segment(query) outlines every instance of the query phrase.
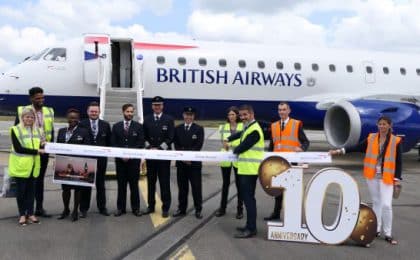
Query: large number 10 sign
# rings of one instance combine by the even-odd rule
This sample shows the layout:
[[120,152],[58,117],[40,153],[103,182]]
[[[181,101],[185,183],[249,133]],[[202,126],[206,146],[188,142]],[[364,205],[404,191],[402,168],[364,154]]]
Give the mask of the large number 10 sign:
[[[268,222],[268,240],[279,240],[314,243],[339,244],[347,240],[352,234],[358,221],[359,215],[360,197],[357,183],[351,176],[342,170],[335,168],[327,168],[318,172],[311,178],[304,192],[303,176],[303,172],[302,168],[292,167],[271,178],[271,188],[276,189],[283,189],[283,193],[284,217],[283,222]],[[340,186],[338,211],[332,224],[326,225],[323,219],[323,209],[328,187],[333,184]]]

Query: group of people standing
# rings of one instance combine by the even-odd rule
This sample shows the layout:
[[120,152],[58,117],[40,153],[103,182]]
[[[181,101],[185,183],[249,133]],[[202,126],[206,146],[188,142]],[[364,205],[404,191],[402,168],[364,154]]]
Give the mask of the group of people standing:
[[[109,123],[99,118],[100,111],[98,102],[91,102],[87,109],[88,119],[80,121],[80,111],[71,108],[67,112],[68,126],[59,130],[57,137],[57,143],[80,144],[156,150],[171,150],[173,145],[175,150],[198,151],[202,149],[204,138],[204,128],[194,122],[196,113],[194,107],[185,107],[183,111],[183,122],[175,127],[174,119],[163,112],[164,106],[164,98],[157,96],[152,99],[152,114],[145,117],[143,125],[133,120],[134,108],[133,104],[124,104],[122,108],[123,120],[116,123],[111,127]],[[44,105],[43,90],[37,86],[29,90],[31,105],[19,107],[15,126],[11,128],[12,149],[9,160],[9,176],[15,177],[17,185],[17,201],[19,212],[19,224],[39,223],[38,217],[49,217],[43,206],[44,179],[49,157],[43,149],[44,143],[54,141],[54,110]],[[236,238],[247,238],[255,236],[257,232],[256,221],[257,210],[255,196],[255,191],[259,165],[264,156],[264,132],[256,120],[253,108],[247,104],[238,107],[231,107],[227,110],[226,123],[219,128],[224,151],[231,151],[238,156],[237,162],[220,162],[223,181],[220,207],[215,214],[217,218],[226,214],[227,202],[231,171],[233,170],[238,193],[236,219],[243,219],[243,205],[246,209],[246,225],[237,228]],[[377,123],[379,132],[370,134],[367,139],[356,147],[346,149],[330,150],[331,156],[354,151],[365,152],[364,172],[373,204],[373,208],[378,220],[378,237],[384,231],[386,240],[392,244],[398,244],[392,236],[392,187],[400,183],[402,166],[401,153],[401,139],[392,134],[392,122],[387,116],[381,116]],[[115,158],[118,189],[116,218],[126,213],[127,184],[130,188],[130,200],[132,213],[136,216],[154,213],[156,204],[155,197],[157,179],[159,181],[162,203],[161,213],[163,218],[168,218],[171,204],[170,171],[170,160],[146,160],[148,188],[147,211],[141,211],[138,183],[141,159],[126,158]],[[271,124],[271,137],[269,150],[275,152],[302,152],[307,150],[310,143],[303,130],[303,122],[289,117],[291,109],[288,103],[282,102],[278,105],[279,120]],[[193,161],[176,161],[178,190],[178,208],[173,215],[175,217],[187,215],[189,185],[191,185],[196,218],[202,219],[202,163]],[[70,215],[70,192],[74,189],[74,206],[71,216],[73,221],[86,217],[90,206],[91,188],[71,185],[62,185],[62,195],[64,210],[58,219],[64,219]],[[97,191],[97,206],[100,214],[110,216],[106,207],[105,184],[107,157],[97,157],[96,187]],[[282,206],[282,194],[275,198],[274,211],[265,220],[279,220]],[[37,203],[34,212],[34,199]]]

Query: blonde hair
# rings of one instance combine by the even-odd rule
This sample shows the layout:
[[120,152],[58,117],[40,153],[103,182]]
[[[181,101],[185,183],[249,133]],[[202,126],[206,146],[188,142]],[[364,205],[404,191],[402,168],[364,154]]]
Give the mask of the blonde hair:
[[21,113],[21,122],[23,125],[23,117],[26,115],[31,114],[35,119],[35,111],[32,109],[34,108],[27,107],[23,108],[23,109]]

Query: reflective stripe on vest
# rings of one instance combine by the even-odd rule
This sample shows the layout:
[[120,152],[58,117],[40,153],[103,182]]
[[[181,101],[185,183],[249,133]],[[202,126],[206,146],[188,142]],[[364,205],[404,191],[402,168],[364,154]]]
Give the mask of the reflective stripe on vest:
[[255,122],[245,129],[240,139],[241,142],[246,139],[247,136],[256,130],[258,133],[260,138],[256,144],[248,150],[240,154],[238,158],[238,174],[243,175],[258,175],[258,169],[264,155],[264,137],[263,132],[261,128],[257,122]]
[[273,144],[273,152],[291,152],[295,151],[295,147],[300,147],[301,144],[298,138],[298,134],[300,125],[301,125],[301,121],[290,118],[285,127],[283,131],[281,131],[281,122],[280,120],[276,122],[271,124],[271,129]]
[[[11,152],[9,156],[9,176],[14,177],[26,178],[30,177],[31,172],[35,178],[39,176],[40,166],[40,156],[38,155],[22,154],[15,151],[12,144]],[[12,127],[11,130],[14,133],[22,147],[30,149],[39,149],[41,141],[40,136],[40,132],[38,128],[34,128],[31,135],[25,128],[23,128],[20,124]]]
[[[225,125],[220,125],[219,128],[219,132],[221,137],[221,141],[227,140],[228,138],[231,134],[230,124],[228,123],[223,124]],[[229,167],[232,165],[237,168],[237,162],[227,162],[223,161],[219,163],[221,167]],[[239,145],[240,141],[239,137],[238,139],[234,140],[235,141],[230,142],[230,147],[232,151]],[[238,123],[237,126],[236,131],[239,132],[243,130],[243,123]],[[221,151],[225,151],[222,147]]]
[[[396,152],[397,146],[401,139],[391,134],[388,145],[385,149],[385,153],[381,167],[382,171],[382,179],[384,183],[389,184],[393,184],[394,180],[396,165]],[[376,172],[376,167],[378,158],[380,155],[379,136],[376,132],[372,134],[369,134],[367,141],[368,142],[364,162],[364,176],[368,179],[374,179]]]
[[[42,107],[43,121],[43,128],[42,130],[45,135],[45,138],[47,142],[53,141],[52,140],[52,134],[54,127],[53,123],[54,121],[54,111],[53,109],[49,107],[44,106]],[[21,118],[21,114],[24,108],[33,108],[33,106],[32,105],[28,105],[26,106],[19,106],[18,109],[18,115],[19,121]]]

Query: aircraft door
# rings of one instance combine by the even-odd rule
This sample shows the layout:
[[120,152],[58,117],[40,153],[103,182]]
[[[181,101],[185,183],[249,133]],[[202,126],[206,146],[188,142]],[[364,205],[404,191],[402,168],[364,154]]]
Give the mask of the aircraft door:
[[125,88],[132,88],[133,84],[132,85],[133,77],[133,60],[132,39],[113,39],[111,42],[112,69],[112,87]]
[[97,84],[100,76],[101,76],[109,70],[109,66],[110,58],[109,60],[110,52],[110,40],[109,35],[101,34],[85,34],[84,37],[84,63],[83,67],[84,71],[84,79],[87,84]]
[[367,84],[371,84],[375,83],[376,79],[375,74],[375,67],[373,62],[369,61],[364,61],[363,64],[363,71],[365,75],[365,81]]

